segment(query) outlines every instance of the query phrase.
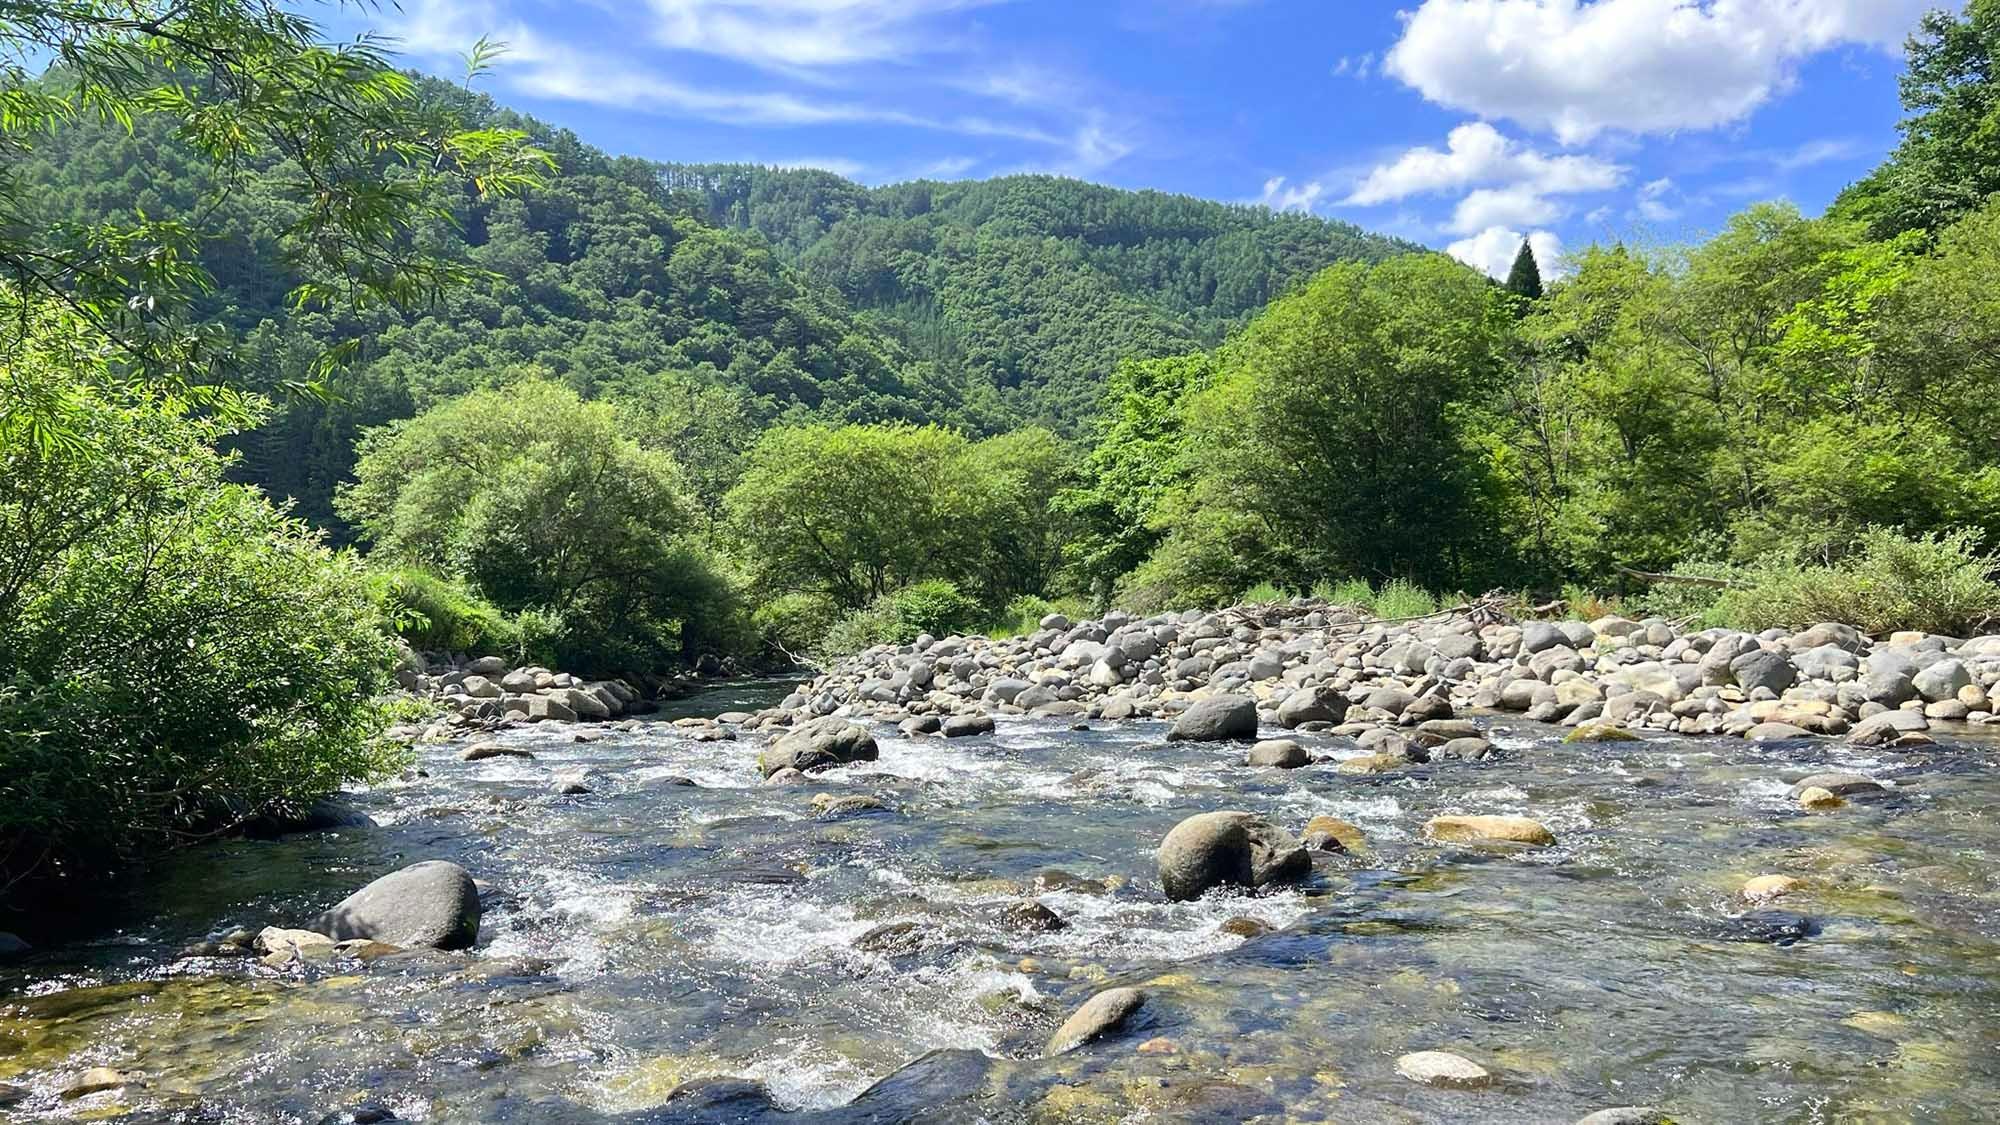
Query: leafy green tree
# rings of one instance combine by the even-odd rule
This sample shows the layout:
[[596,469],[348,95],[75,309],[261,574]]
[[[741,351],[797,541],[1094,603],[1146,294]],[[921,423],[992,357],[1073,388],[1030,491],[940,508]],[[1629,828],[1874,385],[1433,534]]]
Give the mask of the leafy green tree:
[[1079,533],[1066,547],[1066,566],[1076,584],[1101,604],[1109,602],[1120,578],[1144,562],[1174,524],[1162,506],[1192,486],[1194,470],[1189,451],[1187,409],[1214,378],[1216,364],[1211,353],[1199,352],[1183,356],[1123,363],[1111,377],[1098,440],[1080,465],[1077,483],[1054,496],[1052,508],[1081,522]]
[[623,434],[618,413],[608,404],[582,402],[572,390],[550,381],[530,380],[453,399],[418,416],[370,431],[360,443],[355,481],[336,498],[342,512],[384,558],[463,575],[502,610],[544,609],[559,615],[563,624],[562,654],[594,671],[649,670],[719,625],[714,619],[729,612],[726,588],[689,535],[696,522],[677,464],[664,452],[645,449]]
[[[227,334],[185,316],[189,301],[214,283],[196,254],[205,231],[190,221],[196,208],[218,208],[257,171],[257,190],[288,204],[275,236],[304,273],[285,297],[296,308],[364,308],[372,304],[420,302],[469,276],[464,265],[429,251],[423,230],[452,221],[459,191],[505,194],[534,183],[545,158],[516,131],[466,128],[448,107],[418,99],[413,80],[391,68],[374,41],[327,44],[312,21],[263,0],[57,0],[0,7],[0,275],[0,322],[33,323],[39,303],[61,303],[117,355],[119,366],[170,390],[240,411],[234,399],[217,390],[216,374],[227,371]],[[27,155],[83,118],[113,123],[127,130],[158,123],[203,161],[211,190],[181,217],[152,218],[133,210],[90,223],[52,218],[19,173]],[[41,409],[33,428],[43,442],[66,440],[64,417],[14,377],[10,392]],[[19,332],[0,335],[0,356],[24,345]],[[28,59],[54,64],[46,80],[26,72]],[[491,56],[483,44],[474,54],[475,71]],[[338,346],[317,369],[348,353]]]
[[1539,300],[1543,294],[1543,283],[1538,263],[1531,245],[1525,238],[1511,266],[1503,287],[1509,292],[1528,301]]
[[993,506],[984,482],[970,479],[965,466],[969,443],[959,434],[939,427],[898,424],[837,427],[820,424],[768,430],[749,451],[743,476],[724,499],[727,526],[759,589],[771,592],[819,589],[852,610],[922,578],[958,579],[976,566],[985,519]]
[[987,536],[976,567],[986,603],[997,606],[1020,594],[1046,596],[1054,591],[1070,543],[1081,531],[1080,522],[1053,503],[1057,495],[1076,481],[1076,452],[1047,428],[1029,427],[975,442],[966,452],[961,472],[966,479],[979,482],[986,493],[986,509],[982,516]]
[[1220,352],[1218,381],[1188,413],[1199,445],[1200,475],[1213,483],[1212,498],[1254,514],[1309,573],[1284,579],[1345,574],[1409,577],[1433,589],[1474,581],[1493,574],[1492,515],[1483,503],[1485,465],[1455,424],[1468,405],[1493,394],[1499,385],[1509,322],[1500,293],[1475,273],[1439,255],[1412,255],[1373,266],[1343,265],[1330,268],[1297,293],[1274,304]]
[[1944,6],[1926,14],[1907,44],[1907,67],[1900,79],[1903,105],[1908,115],[1901,124],[1903,140],[1884,166],[1843,194],[1835,209],[1870,222],[1878,234],[1887,235],[1913,230],[1935,231],[1981,206],[2000,188],[2000,88],[1995,85],[1996,68],[2000,66],[2000,0],[1969,0],[1961,15]]

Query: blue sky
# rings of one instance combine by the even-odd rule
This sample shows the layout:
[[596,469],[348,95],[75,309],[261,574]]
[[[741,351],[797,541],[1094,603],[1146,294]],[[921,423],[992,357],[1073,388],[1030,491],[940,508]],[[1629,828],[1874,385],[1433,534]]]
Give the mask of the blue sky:
[[1813,213],[1894,144],[1901,42],[1930,0],[1010,0],[406,0],[369,18],[417,66],[456,77],[456,55],[485,34],[511,47],[482,85],[495,96],[614,153],[681,161],[741,161],[822,167],[867,183],[1049,171],[1110,184],[1305,210],[1420,241],[1499,272],[1528,235],[1546,260],[1597,239],[1669,243],[1701,237],[1750,201],[1784,197]]

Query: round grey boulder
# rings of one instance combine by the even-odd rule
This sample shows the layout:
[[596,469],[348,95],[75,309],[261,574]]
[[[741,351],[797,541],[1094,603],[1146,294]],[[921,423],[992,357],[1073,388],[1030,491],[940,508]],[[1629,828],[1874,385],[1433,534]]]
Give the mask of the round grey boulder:
[[446,861],[423,861],[374,880],[319,917],[310,929],[338,940],[367,939],[407,948],[462,949],[474,944],[481,915],[478,891],[471,876],[460,866]]
[[759,767],[766,778],[784,769],[811,772],[857,761],[874,761],[879,756],[875,740],[865,727],[837,717],[827,717],[806,723],[778,737],[759,757]]
[[1310,755],[1296,742],[1289,739],[1272,739],[1257,742],[1248,754],[1246,764],[1255,767],[1271,767],[1285,769],[1299,768],[1311,763]]
[[1169,741],[1209,741],[1254,740],[1257,733],[1258,719],[1255,699],[1248,696],[1236,695],[1224,695],[1202,700],[1191,707],[1178,718],[1167,736]]
[[1311,872],[1311,858],[1299,840],[1268,821],[1242,811],[1221,811],[1190,816],[1170,831],[1157,852],[1157,865],[1163,891],[1170,900],[1183,901],[1195,899],[1211,888],[1222,885],[1253,887],[1303,878]]

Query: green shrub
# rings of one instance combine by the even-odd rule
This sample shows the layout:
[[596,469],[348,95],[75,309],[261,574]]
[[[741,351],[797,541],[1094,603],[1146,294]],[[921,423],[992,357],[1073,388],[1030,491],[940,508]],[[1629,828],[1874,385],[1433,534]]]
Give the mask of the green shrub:
[[937,637],[966,632],[978,624],[983,614],[978,603],[961,593],[955,584],[944,580],[925,580],[883,595],[840,618],[828,631],[818,650],[826,657],[846,656],[878,644],[906,644],[925,632]]
[[1336,583],[1323,580],[1313,587],[1313,596],[1334,606],[1372,612],[1376,598],[1375,592],[1368,582],[1360,579],[1350,578]]
[[1374,611],[1376,616],[1387,619],[1409,618],[1430,614],[1438,611],[1438,600],[1431,594],[1405,579],[1393,579],[1382,586],[1374,599]]
[[1243,591],[1236,600],[1241,604],[1256,605],[1266,605],[1287,601],[1291,595],[1270,581],[1263,581]]
[[1823,621],[1840,621],[1877,636],[1908,629],[1956,636],[1985,629],[2000,615],[2000,583],[1995,582],[1996,558],[1980,549],[1978,536],[1971,528],[1912,537],[1892,529],[1872,528],[1862,534],[1858,551],[1832,566],[1805,566],[1775,561],[1752,570],[1742,587],[1726,591],[1713,608],[1712,623],[1751,630],[1774,627],[1799,628]]
[[896,643],[903,643],[925,633],[938,638],[967,631],[981,619],[982,609],[976,601],[962,593],[954,583],[946,580],[933,579],[920,581],[890,595],[894,607],[899,635]]
[[[106,870],[263,811],[299,809],[350,781],[379,776],[401,763],[402,752],[375,739],[384,718],[374,699],[388,688],[395,655],[357,560],[328,552],[315,533],[276,510],[255,490],[224,481],[225,461],[210,451],[221,429],[169,404],[70,381],[65,387],[83,443],[42,448],[27,431],[0,426],[0,556],[11,564],[0,580],[0,887],[22,878]],[[55,534],[39,516],[58,509],[86,534]],[[34,376],[59,382],[67,377],[58,368]]]
[[760,648],[772,655],[789,659],[813,652],[842,616],[839,605],[825,594],[798,592],[778,596],[758,606],[750,617]]
[[[1700,623],[1711,622],[1715,616],[1717,604],[1726,593],[1726,587],[1683,582],[1654,582],[1642,593],[1627,599],[1625,607],[1636,617],[1656,616],[1673,620],[1688,620]],[[1742,582],[1749,576],[1744,567],[1729,563],[1708,561],[1691,561],[1677,564],[1666,572],[1672,576]]]

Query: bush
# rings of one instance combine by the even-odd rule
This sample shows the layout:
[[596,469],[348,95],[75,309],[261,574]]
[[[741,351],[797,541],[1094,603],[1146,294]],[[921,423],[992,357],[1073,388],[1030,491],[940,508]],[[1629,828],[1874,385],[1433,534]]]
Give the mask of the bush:
[[1376,595],[1369,583],[1361,579],[1349,578],[1336,583],[1323,580],[1313,586],[1313,596],[1333,606],[1360,610],[1366,612],[1373,612]]
[[830,597],[823,594],[801,592],[781,595],[757,607],[750,616],[760,649],[773,656],[790,660],[816,650],[842,616],[838,604]]
[[[55,369],[34,376],[63,384],[83,443],[44,447],[26,430],[0,426],[0,555],[11,563],[0,583],[0,887],[20,878],[100,872],[266,811],[298,810],[349,781],[379,776],[400,764],[401,752],[374,739],[384,717],[373,700],[388,688],[395,656],[358,561],[329,552],[312,531],[273,508],[255,490],[224,481],[225,461],[210,451],[222,428],[171,403],[99,389]],[[64,523],[49,525],[43,511],[62,511]]]
[[429,652],[507,655],[516,645],[519,637],[503,613],[465,586],[415,567],[376,569],[369,576],[369,592],[384,617],[415,650]]
[[891,595],[900,636],[897,643],[903,643],[925,633],[938,637],[965,632],[979,621],[983,611],[977,602],[963,594],[954,583],[943,580],[924,580]]
[[1842,621],[1877,637],[1901,629],[1957,636],[1989,628],[2000,615],[2000,583],[1995,582],[1997,559],[1979,548],[1977,535],[1971,528],[1911,537],[1892,529],[1874,528],[1862,534],[1858,552],[1832,566],[1800,566],[1790,563],[1769,563],[1752,571],[1744,586],[1726,591],[1714,606],[1711,623],[1752,630],[1774,627],[1799,628],[1823,621]]
[[1274,604],[1288,600],[1290,595],[1272,582],[1265,581],[1252,586],[1239,594],[1237,599],[1240,604],[1259,605]]
[[1438,609],[1438,600],[1431,594],[1405,579],[1394,579],[1384,584],[1375,596],[1374,609],[1376,616],[1386,619],[1410,618],[1435,613]]
[[819,649],[822,655],[833,657],[849,655],[879,644],[906,644],[925,632],[937,637],[966,632],[979,623],[982,613],[980,605],[960,592],[955,584],[942,580],[925,580],[882,596],[840,618],[828,632]]

